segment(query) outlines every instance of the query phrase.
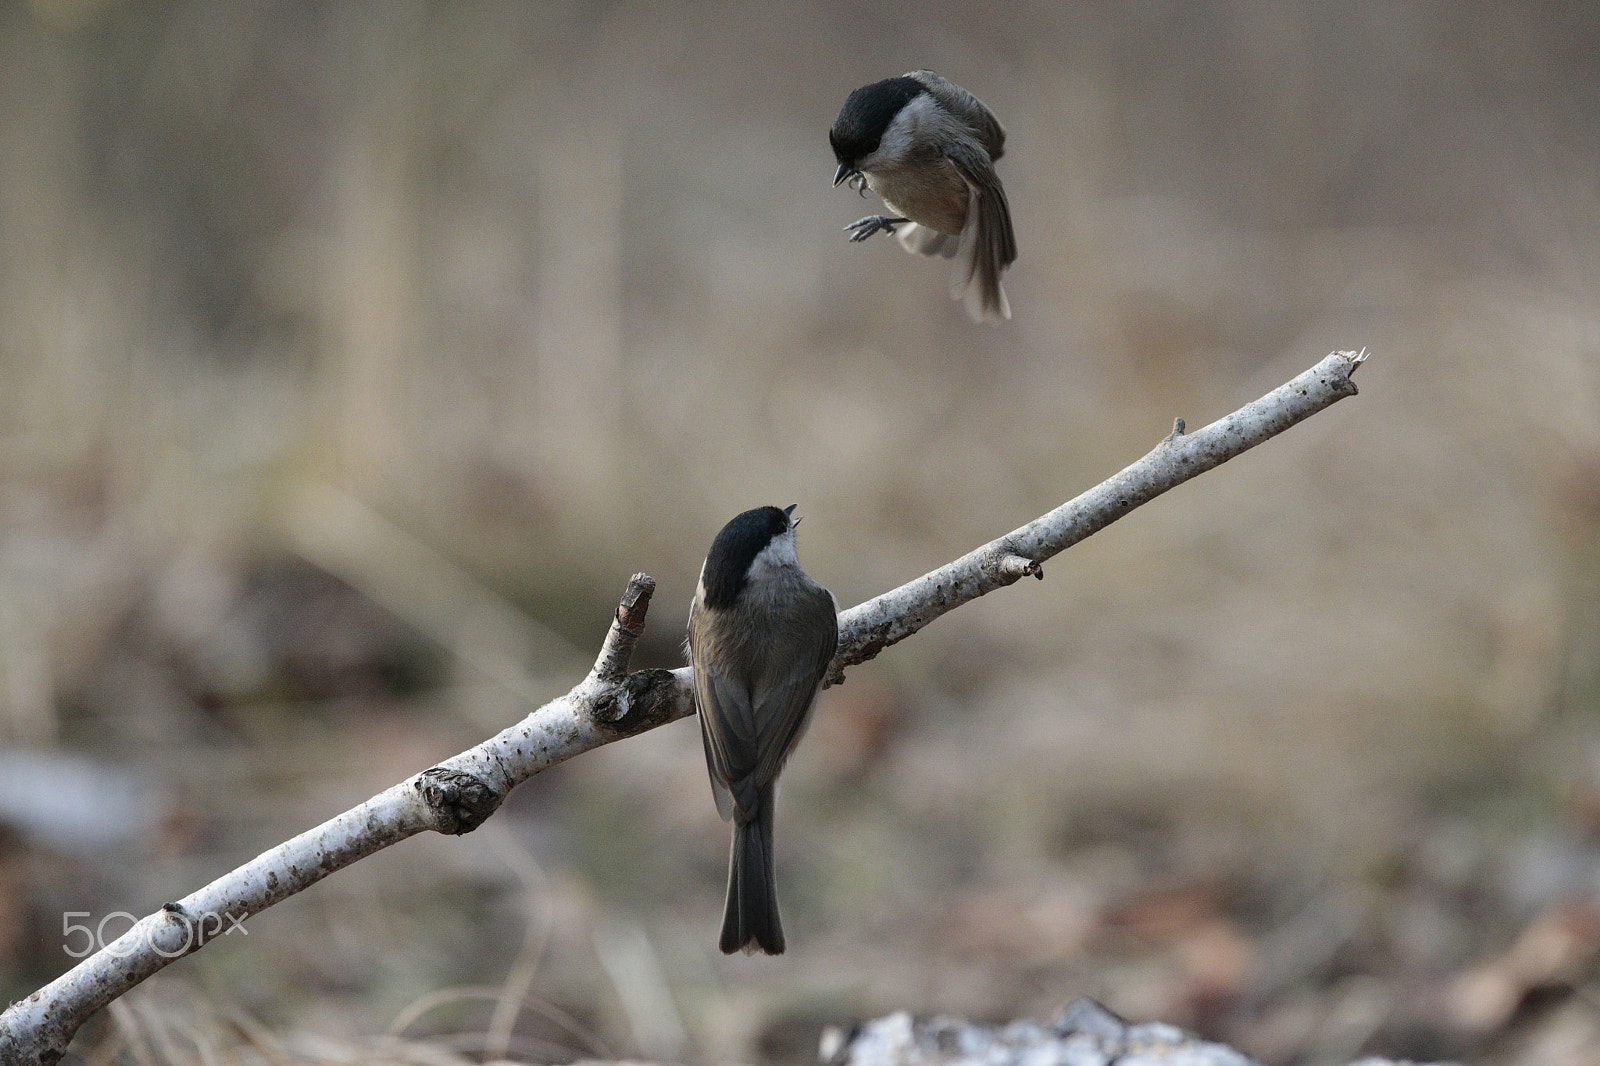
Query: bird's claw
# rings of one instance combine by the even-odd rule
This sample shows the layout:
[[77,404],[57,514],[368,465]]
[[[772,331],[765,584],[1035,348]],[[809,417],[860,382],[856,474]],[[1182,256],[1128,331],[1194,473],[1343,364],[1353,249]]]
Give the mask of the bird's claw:
[[903,218],[895,218],[880,215],[864,217],[843,228],[852,235],[848,239],[852,242],[863,242],[880,231],[893,234],[896,225],[910,220]]

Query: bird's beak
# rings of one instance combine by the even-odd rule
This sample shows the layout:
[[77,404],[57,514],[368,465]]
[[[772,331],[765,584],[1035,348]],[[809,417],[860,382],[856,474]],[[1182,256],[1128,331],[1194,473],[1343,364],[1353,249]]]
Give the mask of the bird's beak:
[[793,512],[797,509],[798,504],[792,504],[783,509],[786,516],[790,518],[790,529],[791,531],[798,526],[800,519],[793,517]]
[[849,178],[859,173],[854,167],[847,163],[840,163],[833,181],[833,186],[836,187],[844,182]]

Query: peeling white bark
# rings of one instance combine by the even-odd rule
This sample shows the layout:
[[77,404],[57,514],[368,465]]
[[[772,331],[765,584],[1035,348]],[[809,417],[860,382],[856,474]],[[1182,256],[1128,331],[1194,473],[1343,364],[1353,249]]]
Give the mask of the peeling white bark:
[[[0,1062],[10,1066],[50,1066],[60,1060],[72,1036],[88,1017],[171,962],[236,929],[244,920],[357,860],[422,831],[468,833],[490,816],[513,787],[559,761],[693,713],[690,669],[627,672],[628,661],[642,630],[654,580],[640,573],[630,583],[593,669],[575,688],[483,743],[388,789],[139,921],[129,932],[0,1015]],[[1366,357],[1366,352],[1336,352],[1273,392],[1193,434],[1184,434],[1182,420],[1149,454],[1103,483],[1047,514],[933,571],[840,614],[840,646],[830,672],[831,681],[961,604],[1029,576],[1043,578],[1041,563],[1172,487],[1215,467],[1356,391],[1350,376]]]

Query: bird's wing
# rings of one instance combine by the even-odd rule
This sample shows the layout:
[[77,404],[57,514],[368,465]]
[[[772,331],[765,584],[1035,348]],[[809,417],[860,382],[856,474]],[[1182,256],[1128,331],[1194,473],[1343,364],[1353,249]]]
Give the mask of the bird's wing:
[[1000,283],[1000,276],[1018,256],[1006,194],[993,167],[980,148],[964,141],[953,141],[945,146],[945,153],[970,188],[967,221],[961,240],[961,261],[952,282],[952,294],[967,294],[969,311],[978,319],[1009,317],[1009,308]]
[[992,239],[997,262],[1002,268],[1016,260],[1016,245],[1007,199],[1002,185],[990,159],[984,157],[982,151],[972,144],[959,140],[953,140],[944,146],[945,155],[977,195],[980,212],[979,227]]
[[756,733],[747,690],[724,676],[709,664],[710,653],[696,623],[699,603],[691,604],[687,641],[692,665],[696,707],[715,802],[721,819],[728,820],[733,816],[735,806],[729,783],[747,775],[754,760]]
[[896,227],[895,235],[903,248],[909,252],[925,255],[952,258],[957,254],[959,238],[913,222],[906,222]]
[[837,648],[837,607],[830,592],[818,585],[802,592],[812,600],[801,609],[807,612],[825,610],[832,623],[813,635],[812,647],[795,649],[796,667],[782,676],[770,677],[762,687],[763,696],[754,720],[761,723],[760,761],[753,769],[753,781],[762,787],[775,780],[785,761],[802,736],[821,683]]
[[736,803],[733,787],[748,779],[755,765],[758,748],[753,716],[744,686],[732,682],[704,663],[696,662],[694,672],[696,700],[709,775],[718,812],[724,821],[733,818],[735,806],[753,809],[754,799],[742,794],[743,803]]
[[1005,130],[994,114],[973,94],[931,70],[916,70],[905,75],[921,83],[945,109],[969,125],[992,160],[998,160],[1004,154]]

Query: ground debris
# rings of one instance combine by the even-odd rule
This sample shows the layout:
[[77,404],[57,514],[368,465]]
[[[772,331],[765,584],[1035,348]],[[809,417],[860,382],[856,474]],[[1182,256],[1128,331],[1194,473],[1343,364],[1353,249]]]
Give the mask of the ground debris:
[[[1088,997],[1079,996],[1048,1026],[1026,1019],[996,1026],[943,1015],[917,1023],[908,1012],[897,1012],[866,1023],[849,1033],[832,1026],[824,1032],[819,1053],[826,1066],[1156,1066],[1258,1066],[1257,1060],[1229,1046],[1205,1041],[1173,1025],[1159,1022],[1129,1023]],[[1390,1066],[1389,1060],[1369,1057],[1352,1066]]]

